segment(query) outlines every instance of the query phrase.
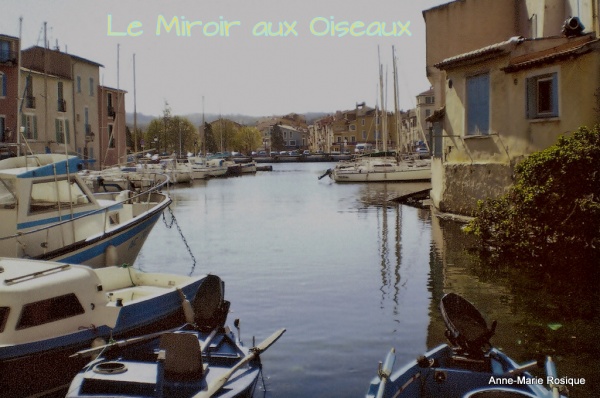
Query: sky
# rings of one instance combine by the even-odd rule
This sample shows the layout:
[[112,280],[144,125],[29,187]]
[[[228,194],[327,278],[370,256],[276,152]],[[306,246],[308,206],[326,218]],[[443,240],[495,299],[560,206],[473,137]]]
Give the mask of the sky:
[[373,107],[379,99],[379,59],[382,65],[387,107],[393,110],[393,88],[392,45],[396,51],[400,109],[415,108],[415,96],[430,86],[425,74],[425,26],[421,11],[448,2],[444,0],[377,0],[373,1],[331,0],[306,0],[293,2],[284,0],[88,0],[3,0],[0,33],[22,38],[22,49],[44,44],[44,31],[50,46],[101,64],[100,84],[126,90],[126,111],[133,112],[135,104],[138,113],[157,116],[163,113],[166,102],[175,116],[196,113],[235,114],[265,116],[312,112],[330,112],[352,109],[361,101]]

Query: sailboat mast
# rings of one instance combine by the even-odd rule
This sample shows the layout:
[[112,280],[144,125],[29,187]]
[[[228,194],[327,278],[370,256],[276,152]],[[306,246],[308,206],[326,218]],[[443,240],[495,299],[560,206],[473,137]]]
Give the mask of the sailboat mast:
[[395,52],[395,48],[396,47],[392,46],[393,64],[394,98],[394,117],[396,136],[396,140],[397,150],[401,152],[402,146],[400,139],[399,119],[398,98],[398,87],[397,68]]
[[138,153],[137,140],[137,118],[136,97],[136,79],[135,58],[135,52],[133,55],[133,83],[134,105],[134,133],[133,131],[134,137],[134,153]]
[[205,120],[205,112],[204,107],[205,105],[204,100],[204,96],[202,96],[202,135],[203,143],[202,141],[203,149],[203,153],[205,157],[206,155],[206,139]]
[[382,65],[380,61],[380,56],[379,45],[378,47],[378,52],[379,74],[380,91],[381,111],[381,130],[383,146],[383,151],[387,153],[387,134],[386,130],[387,126],[386,125],[387,117],[385,109],[384,97],[383,80],[383,70]]

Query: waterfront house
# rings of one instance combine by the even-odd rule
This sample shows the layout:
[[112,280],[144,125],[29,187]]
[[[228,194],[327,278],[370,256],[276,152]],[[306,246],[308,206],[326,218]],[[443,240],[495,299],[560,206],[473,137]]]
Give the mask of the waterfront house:
[[597,2],[579,10],[581,18],[569,19],[573,9],[571,1],[460,0],[423,12],[427,28],[427,72],[434,91],[435,111],[427,120],[432,123],[434,155],[432,166],[432,202],[437,209],[446,212],[469,215],[476,206],[477,200],[501,195],[511,186],[515,165],[530,153],[552,146],[560,134],[575,130],[581,125],[591,125],[599,119],[595,109],[600,81],[600,43],[591,29],[597,28]]
[[[127,153],[126,132],[125,103],[125,97],[126,91],[103,86],[98,86],[97,100],[98,130],[99,134],[86,134],[86,143],[91,143],[92,152],[88,152],[87,157],[94,160],[94,153],[98,153],[98,159],[100,164],[100,168],[125,162]],[[96,152],[92,151],[96,148]]]
[[17,100],[18,96],[18,56],[20,49],[20,42],[18,38],[0,34],[0,157],[8,156],[8,143],[15,142],[18,129],[18,121],[16,112],[18,104]]

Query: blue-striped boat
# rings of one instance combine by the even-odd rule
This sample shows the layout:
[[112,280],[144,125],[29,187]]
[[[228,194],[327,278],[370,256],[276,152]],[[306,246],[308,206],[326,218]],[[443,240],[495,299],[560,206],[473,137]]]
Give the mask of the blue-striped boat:
[[[564,397],[565,387],[557,384],[559,380],[553,360],[549,356],[543,361],[533,361],[523,364],[518,364],[501,351],[493,347],[489,341],[495,330],[495,321],[489,329],[480,312],[469,302],[457,294],[449,293],[442,298],[440,307],[447,329],[446,333],[449,343],[441,345],[394,371],[395,353],[393,348],[379,367],[378,375],[373,378],[366,394],[366,398],[419,398],[423,397],[450,398],[551,398]],[[528,372],[539,366],[545,367],[545,377],[537,377]]]
[[0,160],[0,217],[3,221],[0,225],[0,256],[36,259],[88,265],[94,267],[127,264],[132,265],[148,235],[163,211],[171,202],[170,196],[160,192],[161,185],[139,194],[128,191],[108,193],[93,193],[80,177],[81,160],[77,157],[55,154],[38,154]]

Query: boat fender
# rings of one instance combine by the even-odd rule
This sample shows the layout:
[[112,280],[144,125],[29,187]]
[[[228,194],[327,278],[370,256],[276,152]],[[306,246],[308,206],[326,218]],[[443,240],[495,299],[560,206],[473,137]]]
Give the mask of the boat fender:
[[106,266],[110,266],[117,265],[118,263],[118,255],[116,247],[114,245],[110,245],[106,248],[105,253],[105,264]]
[[434,374],[434,380],[438,383],[442,383],[446,381],[447,379],[447,375],[445,371],[437,370],[436,370]]

